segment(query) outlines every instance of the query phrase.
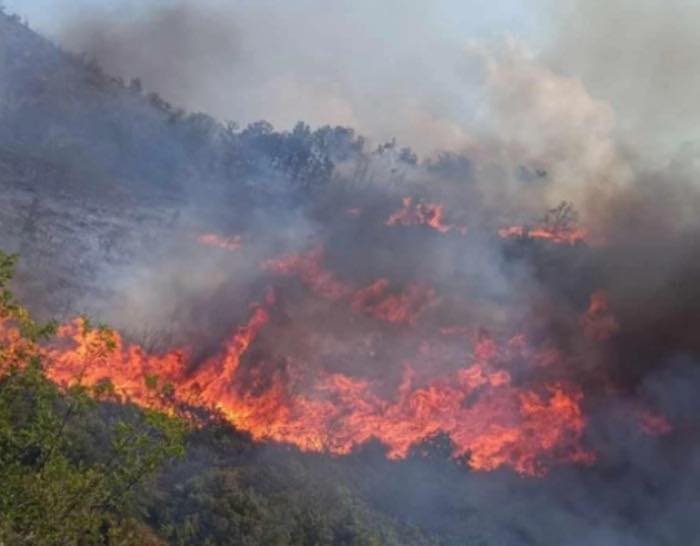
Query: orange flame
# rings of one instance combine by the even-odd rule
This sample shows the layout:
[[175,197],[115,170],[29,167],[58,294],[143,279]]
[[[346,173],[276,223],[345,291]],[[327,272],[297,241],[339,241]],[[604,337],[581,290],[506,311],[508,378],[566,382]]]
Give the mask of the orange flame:
[[284,275],[295,275],[315,293],[324,299],[333,301],[348,300],[354,312],[361,313],[389,323],[414,325],[422,313],[437,304],[438,300],[434,290],[425,284],[417,283],[407,285],[403,292],[391,291],[391,283],[386,279],[379,279],[363,289],[356,289],[351,283],[341,280],[332,272],[323,268],[324,251],[322,247],[317,247],[306,253],[285,257],[281,259],[268,261],[263,265],[266,269]]
[[323,247],[319,246],[304,254],[292,255],[276,260],[270,260],[263,264],[265,269],[284,275],[297,275],[303,283],[311,288],[314,292],[325,299],[338,300],[350,296],[353,291],[351,286],[339,280],[332,272],[324,270],[322,265],[324,254]]
[[446,233],[455,230],[462,234],[466,234],[466,227],[447,224],[445,222],[445,215],[443,206],[439,204],[418,202],[414,204],[412,197],[405,197],[402,201],[402,208],[392,214],[384,224],[388,226],[402,225],[400,226],[425,225],[441,233]]
[[436,304],[437,300],[434,290],[430,287],[422,284],[409,284],[404,292],[396,294],[388,293],[390,282],[385,279],[380,279],[369,286],[356,292],[352,299],[352,309],[357,312],[362,312],[383,321],[398,324],[415,324],[419,316],[430,307]]
[[529,227],[521,225],[516,226],[506,227],[498,230],[499,236],[504,239],[535,239],[548,241],[555,244],[560,244],[575,245],[586,241],[587,232],[582,228],[569,227],[556,229],[544,226]]
[[[552,462],[592,463],[595,455],[581,444],[586,423],[582,408],[583,392],[579,386],[562,379],[525,383],[514,381],[510,372],[515,366],[543,370],[563,363],[560,353],[547,345],[541,349],[531,346],[523,333],[503,343],[482,333],[469,351],[458,357],[452,351],[439,352],[446,335],[456,342],[471,335],[463,326],[438,328],[436,353],[453,360],[434,374],[431,365],[433,341],[423,340],[418,352],[404,363],[401,378],[396,384],[326,370],[323,366],[287,356],[284,369],[264,373],[258,352],[250,350],[270,323],[278,302],[271,292],[263,303],[253,306],[248,322],[235,330],[215,355],[202,362],[193,362],[188,348],[152,355],[136,345],[126,343],[117,332],[89,328],[82,318],[61,326],[54,341],[41,347],[24,339],[9,321],[0,319],[0,358],[2,363],[21,362],[21,355],[33,352],[42,357],[48,377],[63,387],[76,382],[108,392],[117,399],[168,412],[182,412],[193,406],[213,411],[237,428],[248,432],[254,440],[288,443],[303,451],[345,455],[374,439],[386,447],[389,458],[400,459],[409,456],[413,449],[440,435],[450,440],[452,456],[476,470],[491,471],[505,466],[523,475],[541,476]],[[440,300],[431,287],[416,282],[397,292],[385,278],[359,289],[325,268],[322,247],[307,252],[264,263],[266,269],[282,275],[293,275],[321,298],[346,305],[349,311],[395,325],[415,326],[424,312]],[[584,334],[594,340],[605,340],[618,328],[603,292],[595,292],[581,321]],[[671,429],[664,417],[644,414],[640,425],[650,433],[662,434]]]
[[[407,362],[402,380],[391,396],[380,396],[378,383],[338,373],[320,372],[314,384],[302,390],[296,378],[301,376],[301,367],[292,365],[285,375],[275,374],[264,389],[245,389],[240,374],[241,361],[269,320],[273,297],[253,309],[249,322],[235,331],[218,355],[193,368],[186,351],[178,350],[159,355],[149,354],[136,345],[126,344],[117,333],[88,328],[81,319],[60,327],[56,341],[37,350],[43,358],[48,376],[62,386],[78,381],[93,388],[109,381],[116,397],[144,406],[174,412],[181,405],[195,405],[218,411],[235,427],[249,432],[253,439],[290,443],[305,451],[346,454],[374,438],[386,446],[389,458],[405,458],[413,447],[441,433],[452,441],[454,457],[464,458],[473,470],[493,470],[507,465],[522,474],[537,475],[544,473],[547,461],[567,460],[590,463],[594,455],[579,446],[585,423],[580,406],[582,392],[575,386],[559,383],[528,390],[514,386],[507,371],[497,368],[504,353],[521,348],[522,338],[500,349],[493,340],[481,340],[471,360],[452,373],[440,375],[425,382],[418,381],[414,366]],[[18,350],[23,338],[4,321],[0,325],[3,350]],[[153,383],[169,387],[166,393],[153,387]]]

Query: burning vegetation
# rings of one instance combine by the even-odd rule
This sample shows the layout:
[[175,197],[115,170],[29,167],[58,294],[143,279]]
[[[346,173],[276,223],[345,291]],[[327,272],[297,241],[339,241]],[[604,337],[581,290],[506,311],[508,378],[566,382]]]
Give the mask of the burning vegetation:
[[[533,332],[510,332],[501,337],[483,332],[480,324],[442,324],[448,314],[467,316],[469,298],[456,303],[425,282],[398,283],[383,277],[359,286],[326,267],[322,245],[301,253],[264,261],[260,267],[269,284],[264,301],[250,304],[248,322],[233,329],[209,358],[193,359],[196,349],[188,346],[157,354],[125,341],[118,333],[89,329],[82,318],[59,327],[57,339],[41,350],[49,378],[68,388],[76,381],[91,388],[104,387],[120,400],[171,413],[191,412],[194,407],[219,415],[255,440],[291,444],[303,451],[346,455],[374,440],[384,446],[389,459],[406,458],[412,450],[441,436],[450,441],[452,457],[474,470],[491,471],[505,466],[523,475],[542,475],[554,463],[593,464],[596,454],[583,440],[586,424],[584,388],[571,369],[576,356],[557,349],[555,341],[538,335],[535,344],[528,339]],[[593,346],[608,341],[620,328],[603,291],[592,292],[588,308],[582,310],[574,336]],[[572,207],[566,203],[550,213],[555,219],[545,223],[546,243],[570,242]],[[316,329],[318,321],[351,326],[349,356],[316,353],[315,346],[334,343],[334,326]],[[370,376],[324,363],[327,358],[371,359],[380,367]],[[672,430],[664,417],[645,413],[640,422],[641,430],[656,434]],[[203,246],[239,250],[240,239],[208,235],[197,239]],[[321,306],[288,328],[283,320],[303,308]],[[20,339],[6,324],[1,333],[10,351]],[[441,225],[441,214],[418,224],[429,230]],[[436,229],[442,235],[450,230]]]
[[[22,256],[13,288],[39,317],[57,319],[53,336],[33,335],[27,312],[5,292],[0,303],[0,403],[26,370],[39,392],[51,392],[51,422],[38,419],[40,433],[12,440],[13,413],[0,411],[6,427],[0,448],[39,488],[16,482],[0,500],[0,516],[14,492],[49,491],[43,459],[75,471],[80,495],[92,482],[86,467],[104,478],[87,508],[94,533],[105,544],[117,521],[131,516],[153,531],[152,543],[323,544],[341,545],[571,544],[571,536],[599,522],[603,535],[580,534],[593,544],[682,544],[699,533],[696,519],[686,508],[697,506],[698,406],[700,236],[697,224],[700,195],[679,159],[666,173],[650,173],[618,158],[608,136],[608,113],[569,80],[515,61],[485,63],[495,95],[511,99],[510,77],[532,94],[554,89],[574,95],[582,115],[557,126],[567,112],[545,110],[544,117],[569,140],[560,145],[555,129],[529,155],[523,142],[533,131],[530,121],[508,141],[422,159],[394,142],[374,146],[348,128],[299,125],[286,132],[260,121],[243,128],[179,110],[140,86],[105,75],[98,65],[59,50],[10,17],[0,14],[0,117],[0,244]],[[176,429],[177,441],[124,483],[145,497],[131,514],[108,505],[126,475],[105,473],[105,457],[84,442],[52,444],[64,431],[59,414],[73,403],[94,409],[75,429],[100,447],[125,415],[139,426],[140,448]],[[16,525],[31,536],[31,522],[15,509]],[[119,443],[133,464],[151,460]],[[183,436],[188,450],[181,462],[171,462]],[[561,103],[536,95],[532,107]],[[0,543],[11,530],[0,517]],[[83,313],[111,326],[96,328]],[[142,476],[158,478],[139,490]]]
[[392,214],[386,221],[386,226],[398,226],[425,225],[441,233],[447,233],[454,230],[462,234],[466,234],[466,227],[462,226],[457,226],[445,223],[444,214],[444,208],[441,204],[418,202],[414,204],[412,197],[404,197],[402,201],[402,208]]
[[523,225],[512,226],[499,229],[498,233],[501,238],[507,239],[511,238],[524,239],[539,239],[558,244],[564,244],[575,245],[586,241],[586,229],[577,226],[577,215],[571,203],[562,202],[558,207],[548,210],[544,218],[533,226]]

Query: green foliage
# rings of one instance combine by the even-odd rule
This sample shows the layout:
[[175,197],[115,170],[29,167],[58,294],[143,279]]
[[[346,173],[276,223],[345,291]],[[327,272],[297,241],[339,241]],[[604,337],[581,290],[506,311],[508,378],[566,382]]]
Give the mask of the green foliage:
[[[0,340],[0,485],[0,544],[54,545],[131,544],[141,540],[144,527],[133,518],[134,496],[139,487],[167,461],[183,454],[184,427],[181,422],[155,412],[137,412],[125,418],[107,419],[99,415],[104,409],[95,399],[92,392],[78,384],[66,391],[60,389],[45,377],[36,340],[52,332],[52,326],[41,326],[32,321],[26,310],[15,302],[7,286],[16,259],[0,252],[0,316],[6,324],[16,325],[19,337]],[[98,457],[81,448],[95,440],[84,435],[89,423],[97,419],[102,429]]]
[[191,544],[297,546],[373,546],[426,545],[431,543],[417,535],[412,538],[392,520],[372,510],[361,500],[333,478],[327,479],[311,476],[299,468],[269,466],[259,460],[248,464],[231,464],[207,468],[197,475],[187,477],[172,487],[163,488],[151,502],[159,508],[152,522],[174,545],[183,546]]
[[21,335],[31,341],[34,341],[52,334],[55,329],[55,323],[51,323],[40,325],[32,320],[26,308],[16,303],[12,293],[8,287],[8,283],[12,278],[17,260],[17,255],[8,255],[0,250],[0,319],[10,319],[17,325],[20,330]]
[[[196,545],[342,546],[427,545],[432,543],[371,508],[333,476],[313,472],[302,455],[287,454],[262,462],[249,440],[216,423],[191,433],[182,421],[153,411],[113,402],[114,386],[107,380],[87,389],[78,382],[69,389],[61,389],[45,377],[38,341],[51,334],[54,328],[36,324],[24,308],[16,303],[7,285],[17,258],[0,253],[0,482],[0,545],[128,545],[165,544],[155,531],[175,546]],[[100,351],[114,349],[112,332],[98,325]],[[155,375],[144,378],[148,389],[166,391],[173,388]],[[190,451],[180,464],[166,464],[185,455],[185,441]],[[8,326],[17,328],[18,336],[7,336]],[[83,319],[82,328],[93,329],[89,321]]]
[[190,432],[187,439],[187,458],[166,468],[145,500],[147,523],[162,534],[174,546],[196,545],[293,546],[433,546],[437,544],[415,528],[386,515],[371,505],[365,496],[359,495],[355,482],[357,477],[348,475],[342,470],[345,460],[302,454],[292,450],[251,444],[248,438],[236,435],[225,423],[212,423],[204,428]]

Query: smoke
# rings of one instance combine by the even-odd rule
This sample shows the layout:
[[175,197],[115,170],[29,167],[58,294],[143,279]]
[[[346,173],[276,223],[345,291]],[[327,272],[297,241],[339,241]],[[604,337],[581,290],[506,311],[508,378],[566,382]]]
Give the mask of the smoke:
[[[273,318],[242,363],[246,372],[262,369],[270,380],[303,366],[294,394],[311,395],[318,374],[329,372],[375,381],[381,394],[395,395],[407,362],[415,364],[419,382],[456,371],[472,356],[480,336],[504,343],[523,332],[530,344],[497,362],[517,386],[543,391],[549,381],[572,381],[582,388],[587,425],[584,440],[599,456],[593,468],[554,468],[545,479],[518,478],[506,471],[479,475],[419,457],[398,465],[370,457],[348,460],[368,474],[364,493],[382,508],[444,534],[447,543],[473,541],[515,544],[677,544],[697,535],[698,422],[694,398],[700,349],[695,331],[700,318],[697,156],[692,146],[673,149],[694,120],[692,55],[694,7],[681,17],[672,4],[573,2],[552,10],[562,30],[545,50],[532,53],[518,37],[462,43],[436,38],[428,9],[389,1],[371,18],[340,3],[319,11],[315,2],[283,7],[272,3],[156,6],[135,18],[89,12],[64,27],[60,42],[97,58],[108,72],[136,78],[177,105],[246,123],[262,116],[285,128],[297,121],[351,125],[378,142],[397,136],[400,144],[377,148],[343,130],[314,133],[303,127],[280,134],[263,125],[232,133],[203,116],[163,124],[160,114],[148,116],[140,94],[75,114],[77,130],[21,110],[17,118],[42,127],[38,150],[99,150],[88,154],[100,174],[128,180],[127,191],[152,200],[128,218],[137,233],[112,237],[142,242],[120,266],[99,268],[96,283],[112,291],[96,305],[93,291],[76,303],[154,350],[194,344],[193,369],[213,355],[250,314],[250,303],[267,301]],[[497,229],[516,223],[535,225],[547,209],[565,199],[575,201],[591,245],[557,246],[528,239],[501,242]],[[90,236],[77,229],[66,240],[87,241],[78,256],[88,262],[100,260],[100,238],[120,222],[92,220]],[[606,291],[610,308],[600,311],[602,340],[581,328],[592,293]],[[673,432],[650,436],[639,425],[642,410],[668,419]],[[240,248],[201,245],[197,237],[211,231],[228,240],[240,235]],[[118,198],[111,194],[95,215],[120,217]],[[146,212],[161,211],[164,198],[178,213],[167,221],[148,219]],[[405,142],[424,154],[451,150],[422,162],[401,148]],[[531,365],[531,355],[556,354],[557,366]],[[445,214],[431,225],[424,217],[439,203]],[[490,396],[482,388],[459,411]],[[397,39],[414,27],[413,47]],[[165,178],[176,181],[164,191],[158,186]],[[620,20],[628,34],[619,41]]]
[[696,97],[700,84],[697,57],[694,53],[700,44],[697,29],[700,18],[700,8],[692,2],[677,0],[661,3],[651,0],[578,1],[544,2],[541,7],[548,11],[551,35],[543,57],[557,69],[580,78],[592,93],[609,101],[618,114],[621,136],[636,146],[648,159],[663,163],[676,150],[680,142],[697,140],[696,127],[699,113]]
[[614,135],[617,119],[610,105],[604,101],[593,98],[579,80],[559,74],[538,60],[521,41],[511,38],[500,45],[475,46],[469,51],[483,67],[483,98],[479,121],[482,128],[481,143],[482,154],[511,173],[510,184],[499,181],[499,188],[492,191],[496,199],[517,202],[522,207],[525,193],[521,179],[516,176],[524,165],[547,174],[543,183],[530,188],[536,202],[556,203],[561,200],[572,200],[587,214],[590,198],[594,195],[597,202],[621,190],[631,181],[633,168],[619,148]]
[[[462,151],[484,141],[479,126],[480,112],[493,112],[491,88],[483,86],[484,63],[474,62],[472,42],[487,43],[503,28],[533,45],[535,53],[524,63],[540,66],[539,82],[545,82],[547,70],[581,90],[558,88],[548,100],[564,107],[556,114],[568,116],[585,110],[565,109],[566,104],[580,106],[581,91],[603,111],[596,119],[579,119],[581,139],[602,133],[596,162],[611,155],[605,140],[611,134],[659,165],[665,163],[682,141],[694,139],[696,81],[693,52],[696,48],[698,9],[690,3],[676,0],[662,4],[653,1],[537,2],[527,10],[508,4],[499,11],[518,13],[522,21],[519,27],[495,9],[482,15],[496,27],[485,31],[476,24],[457,30],[450,20],[473,19],[469,3],[460,8],[443,1],[432,7],[406,6],[396,2],[323,5],[312,0],[291,7],[272,2],[230,3],[212,0],[196,3],[181,0],[171,3],[122,4],[120,10],[91,7],[63,19],[54,31],[62,45],[97,58],[111,74],[141,78],[149,90],[158,91],[178,106],[246,124],[263,118],[284,129],[301,120],[316,126],[329,123],[353,127],[380,142],[394,137],[425,155],[446,150]],[[529,119],[539,134],[552,117]],[[625,27],[625,37],[619,37],[620,25]]]
[[[239,3],[182,1],[148,6],[121,18],[103,10],[87,10],[83,16],[69,20],[59,32],[59,41],[70,49],[96,57],[109,72],[126,77],[140,77],[147,88],[188,109],[213,113],[218,119],[229,119],[245,124],[264,118],[284,129],[302,120],[313,125],[333,124],[351,126],[381,141],[397,137],[428,152],[459,147],[467,138],[462,128],[450,118],[450,104],[458,106],[459,96],[454,92],[455,70],[449,65],[457,62],[457,50],[440,41],[426,20],[430,14],[426,7],[406,6],[398,2],[325,4],[309,1],[295,5],[281,5],[275,2]],[[417,40],[407,49],[409,34]],[[447,70],[434,71],[436,62]],[[435,140],[428,143],[426,132]]]
[[[425,156],[452,150],[476,158],[494,201],[511,200],[514,192],[521,207],[524,200],[520,175],[523,167],[547,173],[547,181],[531,193],[533,203],[574,200],[582,210],[588,206],[589,194],[611,193],[631,179],[631,170],[615,139],[619,118],[603,95],[596,99],[575,73],[553,69],[515,37],[482,39],[461,43],[457,38],[441,35],[434,13],[423,6],[407,8],[391,2],[379,8],[362,5],[323,7],[312,2],[296,7],[262,4],[182,3],[155,5],[129,17],[94,11],[69,21],[60,33],[60,43],[97,59],[111,73],[141,79],[147,89],[159,92],[174,104],[245,124],[262,117],[285,129],[300,120],[315,125],[334,124],[353,127],[377,143],[394,138]],[[492,178],[501,178],[496,191]]]
[[[236,70],[244,56],[235,17],[212,10],[202,9],[183,3],[151,8],[142,19],[118,17],[111,13],[88,11],[78,18],[67,21],[60,38],[61,43],[98,61],[111,73],[128,78],[142,78],[150,90],[160,91],[177,104],[188,108],[200,102],[199,108],[211,101],[207,87],[215,85],[223,89],[237,75]],[[235,93],[229,99],[235,101]],[[236,92],[228,88],[227,93]]]

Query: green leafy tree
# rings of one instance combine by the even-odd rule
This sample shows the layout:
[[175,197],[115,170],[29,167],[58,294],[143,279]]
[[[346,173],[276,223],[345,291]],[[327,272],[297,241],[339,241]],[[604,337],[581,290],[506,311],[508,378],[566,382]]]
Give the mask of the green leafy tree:
[[158,539],[148,534],[134,510],[134,496],[142,484],[157,472],[165,462],[182,454],[185,428],[182,422],[154,411],[141,411],[98,403],[97,399],[108,390],[104,384],[92,390],[77,383],[68,389],[61,389],[47,379],[43,369],[39,342],[53,333],[53,325],[39,325],[31,319],[26,309],[16,303],[7,285],[12,276],[15,257],[0,253],[0,485],[0,545],[24,545],[159,544]]

